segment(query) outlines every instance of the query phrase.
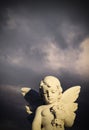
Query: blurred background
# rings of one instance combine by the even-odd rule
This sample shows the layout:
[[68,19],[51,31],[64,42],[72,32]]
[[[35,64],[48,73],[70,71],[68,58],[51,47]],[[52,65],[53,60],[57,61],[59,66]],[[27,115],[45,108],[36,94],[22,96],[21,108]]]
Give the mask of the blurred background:
[[88,103],[89,93],[89,87],[88,89],[89,83],[89,14],[88,3],[85,1],[83,2],[79,0],[77,1],[70,0],[50,1],[40,0],[42,1],[34,0],[4,0],[0,2],[0,130],[17,130],[15,129],[23,130],[30,130],[31,126],[27,118],[28,114],[26,112],[24,107],[27,103],[21,94],[21,87],[30,87],[38,92],[39,86],[39,82],[44,76],[49,75],[57,76],[60,80],[64,91],[70,87],[77,85],[81,85],[81,91],[79,97],[77,101],[79,104],[79,108],[76,113],[77,113],[76,119],[74,124],[72,128],[67,128],[73,130],[78,130],[85,129],[89,127],[87,122],[88,118],[89,102]]

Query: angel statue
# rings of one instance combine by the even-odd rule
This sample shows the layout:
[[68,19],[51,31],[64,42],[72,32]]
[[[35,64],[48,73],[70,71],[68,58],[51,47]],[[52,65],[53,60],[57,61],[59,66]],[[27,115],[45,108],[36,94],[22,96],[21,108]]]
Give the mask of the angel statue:
[[[78,103],[75,102],[79,96],[80,88],[80,86],[74,86],[70,88],[63,92],[63,90],[61,86],[61,84],[58,78],[53,76],[47,76],[43,79],[41,80],[39,89],[39,93],[38,93],[30,88],[25,88],[25,87],[21,89],[21,91],[26,100],[29,102],[29,106],[26,106],[26,110],[32,118],[29,119],[32,119],[32,130],[64,130],[66,126],[67,127],[71,127],[74,123],[74,122],[76,115],[75,111],[78,109]],[[36,96],[33,96],[34,95]]]

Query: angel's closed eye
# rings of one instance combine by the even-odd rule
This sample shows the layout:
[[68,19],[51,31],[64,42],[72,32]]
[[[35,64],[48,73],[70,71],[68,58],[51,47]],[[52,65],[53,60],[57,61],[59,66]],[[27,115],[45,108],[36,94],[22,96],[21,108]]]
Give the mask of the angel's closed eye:
[[51,93],[55,94],[57,90],[52,90],[50,91],[44,91],[43,94],[46,94]]
[[50,92],[55,93],[57,92],[57,90],[53,90]]

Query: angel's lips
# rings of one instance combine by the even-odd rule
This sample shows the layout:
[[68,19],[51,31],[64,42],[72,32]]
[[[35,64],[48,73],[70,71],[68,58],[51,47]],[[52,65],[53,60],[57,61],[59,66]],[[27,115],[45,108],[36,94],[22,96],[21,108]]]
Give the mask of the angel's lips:
[[56,101],[52,98],[48,98],[48,102],[51,103],[55,102]]

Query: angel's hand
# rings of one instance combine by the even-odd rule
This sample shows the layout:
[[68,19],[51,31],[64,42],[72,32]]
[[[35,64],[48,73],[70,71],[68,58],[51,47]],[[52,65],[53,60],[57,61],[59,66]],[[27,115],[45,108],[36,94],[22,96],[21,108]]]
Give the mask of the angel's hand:
[[54,128],[55,126],[58,127],[62,128],[64,124],[65,123],[61,120],[56,118],[57,119],[53,119],[51,123]]
[[54,105],[54,106],[50,108],[52,109],[50,109],[53,114],[55,117],[55,118],[64,119],[66,118],[66,113],[65,109],[63,105]]

